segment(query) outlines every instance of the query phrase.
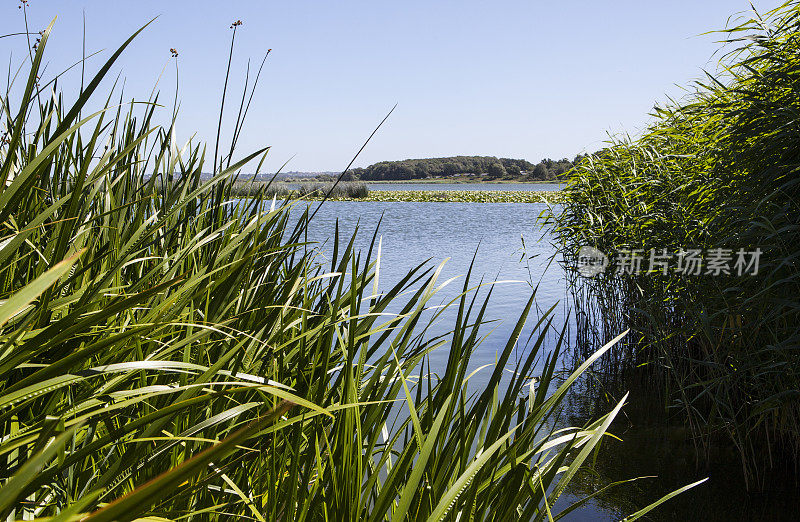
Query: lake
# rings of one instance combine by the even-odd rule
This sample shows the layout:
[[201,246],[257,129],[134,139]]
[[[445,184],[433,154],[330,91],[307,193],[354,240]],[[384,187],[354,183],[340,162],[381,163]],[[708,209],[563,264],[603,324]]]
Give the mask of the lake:
[[[338,220],[341,235],[347,239],[358,227],[357,247],[366,251],[379,221],[382,250],[379,288],[384,291],[416,265],[428,261],[431,267],[447,260],[439,281],[466,274],[474,258],[473,281],[476,285],[482,277],[487,281],[514,281],[495,284],[486,317],[497,322],[486,326],[485,331],[491,333],[472,357],[471,364],[473,368],[493,363],[497,352],[503,348],[533,290],[537,286],[537,309],[532,313],[521,339],[526,339],[531,327],[546,310],[555,304],[553,325],[560,329],[566,323],[568,314],[566,283],[562,268],[551,260],[556,253],[549,234],[539,224],[539,215],[548,208],[543,204],[493,203],[440,203],[326,202],[313,220],[309,232],[309,240],[321,242],[323,253],[330,252],[329,242]],[[615,520],[613,513],[594,502],[573,513],[573,520]],[[444,190],[440,184],[401,184],[380,184],[380,190]],[[444,288],[434,301],[445,302],[461,292],[463,277]],[[446,349],[438,349],[430,356],[433,367],[443,367],[447,358]],[[432,335],[446,331],[455,313],[455,308],[432,331]],[[485,385],[491,370],[487,368],[469,381],[475,386]],[[564,494],[562,507],[575,500],[575,496]],[[544,190],[543,184],[525,184],[533,190]],[[454,184],[457,190],[465,190],[466,184]],[[548,337],[550,343],[556,343],[555,333]],[[508,184],[502,184],[500,190],[512,190]],[[520,357],[526,352],[522,346]]]
[[[466,274],[475,255],[472,281],[476,285],[483,276],[485,281],[501,281],[493,287],[488,316],[500,323],[490,326],[496,329],[473,359],[475,367],[494,361],[494,354],[504,346],[535,285],[539,285],[536,298],[541,311],[559,303],[554,313],[554,324],[563,325],[565,321],[565,283],[560,266],[547,266],[555,252],[548,235],[541,230],[537,216],[547,208],[544,204],[499,203],[339,202],[325,202],[310,226],[309,240],[323,242],[332,236],[337,219],[342,236],[348,237],[359,227],[357,247],[366,250],[380,219],[379,235],[383,238],[379,289],[385,291],[412,268],[428,260],[430,267],[447,260],[440,276],[440,282]],[[461,291],[464,278],[459,278],[442,290],[435,300],[437,304],[451,299]],[[440,350],[431,357],[445,363],[447,354]],[[442,320],[439,331],[446,330],[447,320]],[[528,323],[536,323],[535,313]],[[321,251],[329,252],[326,245]],[[480,373],[475,382],[480,382]]]
[[[552,260],[556,254],[551,235],[540,226],[539,215],[548,208],[543,204],[500,203],[338,202],[331,201],[324,204],[312,222],[308,240],[320,242],[323,255],[330,250],[330,241],[338,220],[341,235],[347,239],[358,227],[357,247],[365,251],[380,220],[379,236],[383,238],[379,290],[386,290],[413,267],[426,261],[433,267],[447,259],[439,281],[466,274],[474,255],[473,281],[513,281],[495,285],[486,318],[498,321],[485,327],[485,332],[493,330],[471,359],[473,368],[494,362],[496,353],[506,342],[533,288],[537,286],[537,308],[527,322],[532,326],[544,311],[555,305],[553,325],[559,328],[567,324],[570,315],[569,296],[562,267]],[[672,437],[674,426],[663,426],[636,421],[632,405],[612,428],[625,442],[606,442],[598,458],[598,471],[603,483],[642,476],[659,475],[617,488],[610,493],[592,500],[570,514],[568,520],[616,520],[639,509],[666,493],[700,478],[711,475],[712,481],[674,499],[651,514],[650,520],[679,520],[683,519],[730,520],[753,518],[776,520],[797,500],[777,495],[747,496],[742,484],[735,479],[738,470],[729,463],[700,471],[694,466],[690,444]],[[396,184],[382,183],[370,188],[377,190],[515,190],[513,184]],[[570,400],[569,423],[579,424],[608,411],[587,400],[576,390]],[[596,478],[577,480],[556,506],[557,511],[596,490]],[[458,279],[443,290],[433,302],[444,302],[461,292],[463,279]],[[445,365],[447,352],[440,348],[431,355],[432,367]],[[485,385],[490,373],[486,370],[471,381],[476,386]],[[445,332],[449,323],[446,316],[430,333]],[[523,184],[523,190],[546,190],[546,184]],[[547,351],[556,341],[555,335],[549,335]],[[561,185],[552,184],[549,190],[559,190]],[[528,328],[519,339],[524,341]],[[526,349],[520,345],[520,357]]]

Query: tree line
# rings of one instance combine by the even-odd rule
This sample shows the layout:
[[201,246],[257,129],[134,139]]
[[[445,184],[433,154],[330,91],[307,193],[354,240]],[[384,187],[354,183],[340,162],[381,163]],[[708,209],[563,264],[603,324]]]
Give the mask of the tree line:
[[572,160],[565,158],[559,160],[545,159],[536,164],[523,159],[498,158],[491,156],[459,156],[439,158],[415,159],[379,162],[364,168],[353,168],[347,172],[346,179],[368,181],[426,179],[470,175],[474,175],[492,179],[510,179],[546,181],[562,179],[575,163],[579,162],[584,156],[579,154]]

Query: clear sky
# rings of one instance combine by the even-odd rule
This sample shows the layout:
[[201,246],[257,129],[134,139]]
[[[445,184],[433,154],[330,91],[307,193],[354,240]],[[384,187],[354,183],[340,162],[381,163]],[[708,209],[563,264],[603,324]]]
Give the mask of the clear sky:
[[[561,158],[600,148],[608,132],[637,132],[646,122],[654,102],[682,94],[682,87],[716,65],[717,35],[700,34],[724,27],[729,16],[750,9],[747,0],[599,1],[428,0],[384,1],[204,1],[30,0],[27,11],[31,28],[39,31],[55,15],[59,16],[49,46],[47,76],[80,59],[83,16],[85,12],[87,52],[102,50],[104,58],[136,29],[153,17],[159,16],[132,45],[119,65],[127,95],[145,100],[169,59],[171,46],[179,51],[181,110],[177,135],[184,141],[192,132],[208,142],[214,138],[230,38],[230,23],[241,18],[231,78],[232,93],[240,93],[247,57],[258,63],[268,47],[272,49],[238,149],[241,154],[270,144],[270,169],[295,156],[286,170],[331,171],[342,170],[367,136],[395,103],[398,107],[355,164],[360,167],[382,160],[459,155],[488,155],[528,159]],[[0,35],[24,28],[18,0],[4,0],[0,8]],[[18,66],[25,51],[24,41],[17,37],[0,39],[0,57]],[[159,84],[165,103],[174,97],[175,71],[171,61]],[[759,11],[775,8],[780,0],[752,0]],[[78,70],[63,82],[68,92],[77,85]],[[92,71],[102,64],[101,58],[93,58],[86,69]],[[233,119],[237,102],[230,98],[228,115]]]

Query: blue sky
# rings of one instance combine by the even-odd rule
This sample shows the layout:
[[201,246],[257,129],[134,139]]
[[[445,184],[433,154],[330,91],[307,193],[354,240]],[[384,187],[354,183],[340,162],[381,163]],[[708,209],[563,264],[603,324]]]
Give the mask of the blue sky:
[[[238,96],[248,57],[257,63],[267,48],[272,49],[238,149],[241,154],[266,145],[272,146],[268,168],[274,169],[294,155],[287,169],[305,171],[342,170],[375,126],[396,102],[398,107],[355,164],[362,167],[381,160],[458,155],[491,155],[532,160],[567,157],[600,148],[608,133],[635,132],[645,125],[654,102],[682,95],[682,87],[716,65],[717,35],[700,34],[724,27],[729,16],[749,10],[745,0],[637,1],[376,1],[135,1],[29,0],[28,15],[32,29],[42,29],[53,16],[59,15],[48,49],[48,74],[63,68],[81,57],[82,20],[85,12],[87,52],[104,49],[107,57],[127,36],[154,16],[159,17],[134,43],[114,72],[122,72],[127,96],[145,100],[163,71],[159,87],[171,106],[176,77],[168,49],[179,49],[181,111],[177,135],[184,141],[193,133],[209,143],[214,137],[230,37],[230,23],[241,18],[230,86]],[[0,35],[21,30],[24,21],[16,0],[5,0],[0,8]],[[0,38],[0,57],[18,66],[26,47],[20,38]],[[754,0],[754,5],[763,12],[779,5],[779,0]],[[63,87],[74,94],[79,72],[64,78]],[[86,66],[90,72],[103,63],[96,57]],[[236,102],[230,99],[228,116],[234,120]]]

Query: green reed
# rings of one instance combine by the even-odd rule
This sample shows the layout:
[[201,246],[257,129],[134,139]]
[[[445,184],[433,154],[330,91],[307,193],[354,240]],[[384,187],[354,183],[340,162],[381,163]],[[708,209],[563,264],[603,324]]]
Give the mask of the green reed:
[[272,181],[266,182],[249,180],[235,182],[232,188],[232,194],[238,197],[245,198],[257,197],[271,199],[298,199],[315,200],[324,198],[338,200],[363,200],[369,196],[369,190],[366,184],[362,182],[352,182],[340,181],[336,183],[326,182],[307,182],[293,183]]
[[666,404],[682,404],[684,417],[705,450],[719,440],[734,444],[741,458],[743,472],[752,488],[762,487],[771,470],[793,462],[800,445],[800,359],[796,354],[800,341],[798,202],[798,168],[800,164],[797,117],[800,112],[800,2],[792,1],[771,12],[727,29],[721,75],[700,81],[688,99],[655,109],[653,125],[638,139],[618,139],[577,166],[564,193],[564,213],[554,217],[564,253],[571,261],[579,246],[592,245],[603,251],[697,248],[762,249],[759,273],[754,276],[686,276],[674,272],[619,276],[606,273],[593,279],[576,278],[576,302],[585,313],[578,315],[580,340],[587,346],[629,328],[635,332],[607,361],[607,370],[618,375],[645,374]]
[[[437,306],[440,268],[418,265],[395,284],[380,283],[380,246],[375,234],[367,252],[355,251],[355,238],[335,233],[327,259],[305,240],[310,210],[268,201],[265,186],[238,204],[237,173],[249,163],[265,161],[266,148],[233,161],[239,119],[227,158],[217,158],[213,178],[203,181],[203,148],[175,144],[172,129],[153,124],[158,97],[142,105],[111,106],[78,121],[101,81],[135,34],[112,55],[72,104],[36,83],[52,25],[43,33],[18,100],[6,94],[0,108],[6,136],[0,154],[0,518],[105,521],[149,516],[180,520],[388,520],[549,519],[572,509],[555,501],[600,442],[625,399],[609,414],[584,427],[555,429],[554,418],[572,382],[615,343],[607,343],[557,388],[553,381],[562,341],[546,354],[543,341],[553,319],[540,318],[522,359],[513,356],[533,302],[532,295],[488,375],[487,386],[468,390],[470,356],[482,341],[487,299],[479,299],[468,275],[450,306],[456,313],[448,333],[434,336],[427,329],[445,311]],[[448,350],[445,368],[432,368],[428,357],[434,349]]]

